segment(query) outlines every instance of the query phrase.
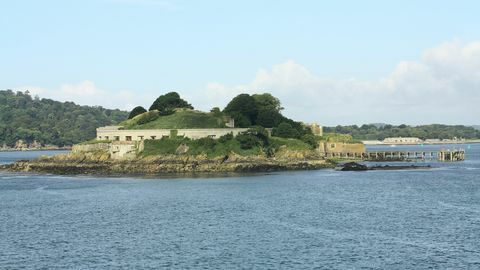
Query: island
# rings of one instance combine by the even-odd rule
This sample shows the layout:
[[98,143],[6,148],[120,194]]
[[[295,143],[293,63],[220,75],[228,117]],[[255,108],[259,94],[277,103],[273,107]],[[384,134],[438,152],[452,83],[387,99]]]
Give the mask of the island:
[[140,106],[133,109],[126,120],[118,124],[96,128],[96,138],[73,145],[71,152],[50,157],[43,157],[33,160],[25,160],[2,166],[3,170],[22,172],[36,172],[62,174],[145,174],[243,172],[264,172],[284,170],[309,170],[336,167],[335,156],[345,154],[360,158],[365,152],[365,146],[348,135],[324,134],[321,126],[315,123],[307,124],[287,118],[282,113],[283,108],[278,98],[268,93],[251,95],[241,94],[233,98],[222,111],[217,106],[208,112],[196,110],[175,91],[159,96],[147,110]]

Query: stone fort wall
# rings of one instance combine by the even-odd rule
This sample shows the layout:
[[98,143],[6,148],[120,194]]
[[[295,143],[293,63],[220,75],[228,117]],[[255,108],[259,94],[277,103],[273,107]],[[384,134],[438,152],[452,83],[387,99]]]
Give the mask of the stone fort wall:
[[231,132],[235,136],[249,129],[245,128],[231,128],[197,129],[165,129],[143,130],[122,130],[120,126],[108,126],[106,127],[97,128],[97,140],[124,141],[134,141],[151,140],[160,139],[164,137],[183,136],[192,139],[197,139],[207,137],[218,138]]

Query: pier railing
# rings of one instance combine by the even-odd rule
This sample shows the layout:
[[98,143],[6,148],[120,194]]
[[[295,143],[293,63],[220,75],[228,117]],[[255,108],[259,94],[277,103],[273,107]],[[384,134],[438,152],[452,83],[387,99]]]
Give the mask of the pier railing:
[[325,153],[325,158],[355,159],[370,161],[416,161],[437,160],[442,162],[446,162],[461,161],[465,160],[465,149],[456,149],[454,150],[424,151],[373,151],[362,153],[348,153],[344,152],[338,153],[333,152]]

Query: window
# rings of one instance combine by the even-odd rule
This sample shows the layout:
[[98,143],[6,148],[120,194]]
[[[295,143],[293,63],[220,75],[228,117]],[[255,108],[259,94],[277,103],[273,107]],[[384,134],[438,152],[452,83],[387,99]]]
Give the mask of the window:
[[151,139],[154,140],[156,139],[156,136],[151,136]]
[[132,141],[132,136],[126,136],[126,141]]
[[139,136],[137,137],[141,140],[143,140],[144,136]]
[[109,136],[105,136],[105,139],[108,140],[109,140]]
[[121,140],[120,139],[120,137],[118,136],[114,136],[114,140],[117,141]]

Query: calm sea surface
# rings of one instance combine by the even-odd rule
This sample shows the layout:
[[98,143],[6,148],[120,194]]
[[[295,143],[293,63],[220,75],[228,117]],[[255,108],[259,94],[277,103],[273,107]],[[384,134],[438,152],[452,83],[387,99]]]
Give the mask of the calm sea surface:
[[[456,163],[432,163],[437,167],[430,170],[404,171],[339,172],[330,170],[265,174],[241,177],[147,179],[133,178],[82,177],[0,173],[0,269],[152,269],[165,268],[188,269],[470,269],[480,269],[480,145],[465,145],[468,161]],[[47,153],[43,152],[11,153],[3,152],[0,156],[0,163]],[[437,149],[443,146],[426,146],[417,148]]]

